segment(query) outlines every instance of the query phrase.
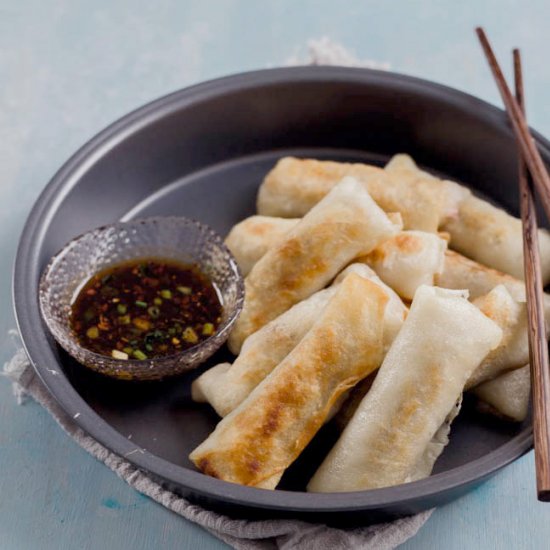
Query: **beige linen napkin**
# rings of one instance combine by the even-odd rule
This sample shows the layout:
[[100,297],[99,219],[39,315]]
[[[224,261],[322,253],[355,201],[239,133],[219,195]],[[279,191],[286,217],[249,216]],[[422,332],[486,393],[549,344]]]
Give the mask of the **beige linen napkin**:
[[[297,549],[314,550],[374,549],[378,550],[393,549],[415,535],[431,515],[432,510],[410,517],[402,518],[391,522],[350,529],[338,529],[324,525],[295,520],[280,519],[251,521],[234,519],[200,507],[163,488],[130,463],[111,452],[84,432],[60,407],[48,392],[35,372],[23,349],[19,349],[14,356],[4,367],[4,374],[12,380],[15,394],[21,404],[27,394],[48,410],[64,431],[93,456],[102,462],[134,488],[172,511],[201,526],[228,544],[239,550]],[[306,59],[300,57],[300,51],[286,62],[291,65],[302,65],[306,64],[325,65],[359,66],[371,68],[388,69],[388,64],[359,60],[342,46],[325,38],[309,41]]]

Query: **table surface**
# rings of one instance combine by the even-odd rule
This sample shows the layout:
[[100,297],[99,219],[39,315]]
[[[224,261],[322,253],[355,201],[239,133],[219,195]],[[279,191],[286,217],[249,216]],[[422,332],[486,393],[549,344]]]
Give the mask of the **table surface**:
[[[307,53],[307,41],[325,36],[342,43],[359,58],[389,63],[393,70],[452,85],[499,105],[497,93],[473,33],[474,25],[484,24],[502,59],[508,61],[510,48],[520,45],[524,54],[530,123],[544,134],[550,135],[549,68],[547,61],[549,3],[545,0],[523,2],[512,0],[424,0],[415,2],[288,0],[267,3],[250,0],[187,1],[167,0],[139,4],[130,1],[0,0],[0,214],[2,222],[0,237],[0,298],[5,306],[0,313],[0,360],[7,360],[15,348],[6,333],[15,326],[11,305],[11,268],[20,231],[33,202],[54,172],[80,145],[113,120],[145,102],[198,81],[246,70],[276,66]],[[4,549],[146,549],[151,547],[213,549],[226,546],[209,534],[137,493],[65,436],[48,414],[34,403],[17,406],[8,381],[0,379],[0,546]],[[419,534],[401,548],[410,549],[457,548],[547,548],[550,537],[549,507],[535,501],[532,452],[462,499],[437,510]]]

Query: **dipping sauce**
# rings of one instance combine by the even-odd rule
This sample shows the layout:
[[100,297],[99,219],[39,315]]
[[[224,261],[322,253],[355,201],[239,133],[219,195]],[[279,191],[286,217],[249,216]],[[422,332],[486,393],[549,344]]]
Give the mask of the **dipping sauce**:
[[98,273],[85,284],[72,305],[71,327],[80,345],[96,353],[120,359],[145,359],[175,354],[196,345],[215,333],[221,321],[222,307],[215,289],[210,280],[193,265],[186,265],[159,259],[149,258],[122,263]]

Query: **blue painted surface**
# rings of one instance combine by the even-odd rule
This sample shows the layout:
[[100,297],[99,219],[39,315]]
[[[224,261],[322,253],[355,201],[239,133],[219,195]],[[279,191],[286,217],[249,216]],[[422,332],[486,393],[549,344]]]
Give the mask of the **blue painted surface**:
[[[15,324],[9,305],[11,268],[16,243],[25,218],[37,195],[63,161],[86,140],[117,117],[151,99],[196,82],[234,72],[283,64],[290,57],[304,54],[307,40],[325,35],[344,44],[359,57],[389,62],[394,70],[452,85],[498,104],[498,96],[473,35],[473,26],[484,24],[503,60],[512,46],[521,45],[524,54],[530,120],[543,134],[550,135],[550,69],[547,62],[550,4],[545,0],[524,2],[508,0],[341,1],[283,0],[268,3],[249,0],[156,1],[141,5],[130,1],[0,0],[0,259],[0,299],[4,305],[0,315],[0,360],[6,360],[14,349],[4,334]],[[135,492],[66,437],[45,412],[33,402],[19,408],[11,396],[8,382],[0,381],[0,548],[5,549],[186,548],[209,549],[226,547],[210,535]],[[513,548],[548,548],[550,537],[550,508],[534,501],[533,455],[529,454],[465,498],[438,510],[416,538],[404,545],[406,549]]]

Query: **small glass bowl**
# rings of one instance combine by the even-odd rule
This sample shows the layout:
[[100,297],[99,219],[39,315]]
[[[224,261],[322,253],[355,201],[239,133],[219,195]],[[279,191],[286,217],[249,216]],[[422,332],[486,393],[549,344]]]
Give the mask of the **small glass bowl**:
[[[156,217],[108,225],[88,232],[72,240],[58,253],[53,257],[42,275],[39,287],[39,299],[42,316],[55,339],[66,351],[82,364],[98,372],[118,379],[135,380],[153,380],[175,375],[194,368],[211,356],[225,341],[242,308],[244,296],[244,284],[236,262],[219,235],[207,226],[196,221],[181,217]],[[222,318],[218,329],[211,337],[180,353],[145,360],[117,359],[92,352],[79,344],[70,326],[71,305],[84,284],[97,272],[124,261],[152,257],[162,259],[169,259],[188,264],[194,264],[209,277],[217,289],[223,307]]]

